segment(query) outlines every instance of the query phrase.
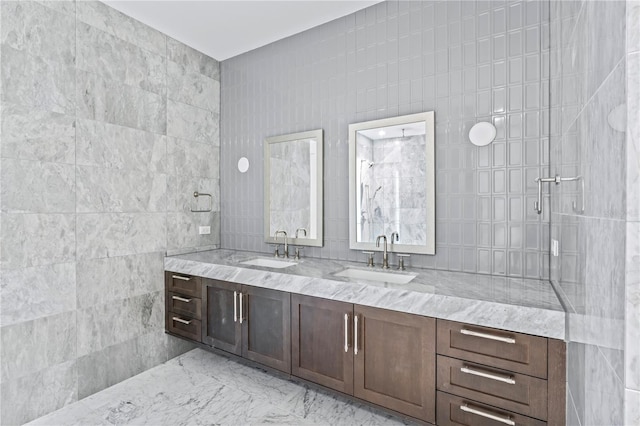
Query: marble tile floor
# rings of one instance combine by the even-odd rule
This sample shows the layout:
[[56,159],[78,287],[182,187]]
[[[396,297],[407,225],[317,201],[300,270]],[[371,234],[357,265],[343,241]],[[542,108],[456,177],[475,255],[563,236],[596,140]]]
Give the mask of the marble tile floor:
[[258,369],[201,349],[196,349],[68,406],[33,421],[28,425],[125,425],[257,425],[261,424],[280,425],[394,425],[407,424],[405,420],[392,416],[360,403],[278,377]]

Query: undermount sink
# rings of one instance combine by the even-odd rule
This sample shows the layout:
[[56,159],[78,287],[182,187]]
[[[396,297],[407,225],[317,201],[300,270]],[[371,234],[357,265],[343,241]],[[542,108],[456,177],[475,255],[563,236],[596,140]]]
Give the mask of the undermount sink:
[[348,268],[334,274],[335,276],[372,281],[376,281],[397,284],[406,284],[412,281],[417,276],[414,274],[406,274],[394,273],[371,270],[366,270],[354,268]]
[[292,266],[297,265],[297,262],[290,261],[284,260],[280,260],[272,258],[266,258],[261,257],[247,260],[238,263],[245,265],[250,265],[262,267],[277,268],[286,268]]

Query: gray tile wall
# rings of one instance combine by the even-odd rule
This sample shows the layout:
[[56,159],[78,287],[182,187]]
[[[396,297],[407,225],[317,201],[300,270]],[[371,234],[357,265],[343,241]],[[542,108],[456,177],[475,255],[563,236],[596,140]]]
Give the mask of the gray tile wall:
[[[548,91],[549,87],[548,2],[496,1],[387,1],[345,17],[231,59],[222,62],[221,176],[223,213],[221,238],[223,247],[268,252],[272,251],[263,241],[262,144],[266,137],[319,128],[324,128],[325,152],[324,247],[304,250],[306,256],[364,261],[364,255],[348,249],[348,123],[434,110],[436,119],[436,256],[415,255],[410,259],[413,266],[501,275],[541,278],[548,276],[548,216],[540,217],[532,209],[537,190],[533,180],[548,169]],[[471,145],[466,134],[477,121],[492,121],[499,131],[494,144],[481,148]],[[238,173],[236,163],[241,156],[248,156],[252,166],[246,174]]]
[[[638,377],[637,320],[637,279],[631,272],[637,265],[638,252],[637,243],[629,213],[637,202],[637,178],[638,158],[632,136],[639,112],[631,99],[639,96],[626,88],[628,80],[639,71],[633,68],[625,47],[627,36],[638,32],[638,25],[624,25],[633,8],[624,1],[575,1],[551,3],[551,173],[565,177],[582,176],[583,181],[563,183],[552,188],[551,238],[559,240],[560,256],[551,258],[551,279],[560,289],[568,307],[568,382],[569,398],[568,417],[570,425],[609,425],[638,424],[638,413],[625,412],[633,398],[638,402],[637,390],[631,378]],[[625,337],[625,304],[628,312]],[[627,348],[635,347],[625,354],[625,339]]]
[[[59,2],[1,1],[0,6],[1,63],[0,220],[0,424],[21,424],[93,393],[167,360],[188,349],[187,344],[164,335],[163,257],[166,252],[191,251],[219,246],[219,138],[220,90],[218,62],[98,2]],[[190,213],[194,190],[213,194],[212,213]],[[198,235],[198,225],[211,225],[211,235]]]

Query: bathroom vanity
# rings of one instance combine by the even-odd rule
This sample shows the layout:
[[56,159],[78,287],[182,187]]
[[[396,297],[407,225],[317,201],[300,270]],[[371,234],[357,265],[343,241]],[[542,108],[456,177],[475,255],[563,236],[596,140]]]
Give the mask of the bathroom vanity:
[[[251,360],[257,363],[427,423],[442,425],[561,425],[565,423],[565,374],[564,311],[550,286],[543,281],[426,270],[373,274],[366,280],[342,273],[347,269],[373,272],[362,264],[314,259],[272,263],[262,254],[221,250],[165,257],[166,291],[166,332]],[[406,283],[388,283],[392,274]]]

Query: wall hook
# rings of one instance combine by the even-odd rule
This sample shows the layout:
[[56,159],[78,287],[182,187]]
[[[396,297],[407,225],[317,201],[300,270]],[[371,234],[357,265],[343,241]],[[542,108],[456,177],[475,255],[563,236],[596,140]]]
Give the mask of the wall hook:
[[196,199],[201,196],[205,196],[209,197],[209,208],[207,209],[201,210],[190,208],[191,212],[211,212],[212,210],[212,198],[211,194],[204,193],[200,193],[196,191],[196,192],[193,193],[194,198],[196,198]]

